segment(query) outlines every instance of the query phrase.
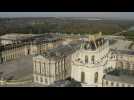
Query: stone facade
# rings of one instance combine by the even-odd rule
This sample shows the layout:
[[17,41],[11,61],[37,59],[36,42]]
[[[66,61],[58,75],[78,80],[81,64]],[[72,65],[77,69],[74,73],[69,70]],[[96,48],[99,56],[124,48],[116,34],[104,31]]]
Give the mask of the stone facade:
[[[109,42],[109,40],[103,38],[103,37],[100,32],[99,34],[94,35],[90,35],[90,37],[82,39],[76,39],[80,41],[75,41],[75,44],[71,44],[71,40],[69,43],[70,44],[64,43],[64,46],[58,47],[57,48],[48,50],[47,52],[33,57],[33,64],[34,68],[33,73],[34,82],[46,85],[50,85],[57,81],[61,80],[65,80],[67,78],[71,77],[71,79],[76,80],[74,81],[80,82],[83,87],[132,87],[134,86],[133,79],[131,81],[131,78],[128,80],[118,76],[113,75],[109,78],[108,72],[106,72],[107,69],[111,69],[108,71],[113,71],[114,69],[118,69],[118,67],[122,67],[124,69],[128,69],[132,71],[133,71],[133,63],[134,61],[133,56],[134,58],[133,52],[127,51],[120,52],[119,50],[115,52],[115,50],[110,49]],[[122,64],[118,62],[120,62],[121,60]]]
[[[75,52],[72,56],[72,70],[71,77],[76,80],[83,83],[83,85],[92,86],[102,86],[102,80],[104,73],[103,71],[107,64],[108,60],[109,49],[109,45],[108,41],[105,41],[101,36],[99,37],[92,37],[92,39],[91,39],[82,45],[81,49]],[[93,43],[94,44],[89,44],[89,43]],[[87,44],[88,46],[86,49]]]
[[48,50],[47,53],[39,55],[33,57],[33,74],[34,82],[37,83],[47,85],[53,84],[55,82],[60,80],[64,80],[70,77],[71,77],[71,55],[74,51],[74,50],[71,45],[66,45],[64,46],[58,47],[54,49]]
[[55,82],[55,81],[64,80],[69,77],[70,77],[70,66],[67,61],[68,60],[69,60],[68,58],[64,58],[64,57],[58,60],[58,61],[47,59],[42,56],[38,56],[34,58],[33,57],[34,72],[33,70],[34,74],[33,72],[34,82],[37,83],[43,84],[45,85],[49,85]]

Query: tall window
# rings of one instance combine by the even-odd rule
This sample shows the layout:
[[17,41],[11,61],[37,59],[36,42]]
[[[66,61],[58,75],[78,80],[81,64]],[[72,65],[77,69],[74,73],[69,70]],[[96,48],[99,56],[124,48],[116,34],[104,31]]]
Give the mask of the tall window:
[[92,64],[94,64],[94,62],[95,56],[92,56],[91,59]]
[[85,59],[85,63],[88,63],[88,56],[86,54]]
[[40,78],[40,82],[43,82],[43,78],[41,76]]
[[98,72],[96,72],[94,76],[94,83],[97,83],[98,81]]
[[45,67],[46,67],[44,62],[44,74],[45,76],[46,74],[46,68]]
[[36,61],[34,61],[34,72],[36,73],[37,72],[36,67]]
[[28,49],[28,56],[30,53],[30,49]]
[[119,83],[116,83],[116,87],[119,87]]
[[83,82],[84,84],[85,80],[85,73],[83,72],[81,72],[81,82]]
[[114,84],[115,83],[111,82],[111,86],[114,86]]
[[108,86],[108,81],[106,81],[106,86]]
[[45,79],[45,83],[48,83],[47,79]]
[[84,46],[84,49],[87,50],[87,42]]
[[36,76],[36,81],[38,81],[38,76]]
[[57,76],[57,61],[55,64],[55,76]]
[[122,84],[122,87],[125,87],[125,84]]
[[41,73],[41,62],[39,62],[39,71],[40,69],[39,73]]

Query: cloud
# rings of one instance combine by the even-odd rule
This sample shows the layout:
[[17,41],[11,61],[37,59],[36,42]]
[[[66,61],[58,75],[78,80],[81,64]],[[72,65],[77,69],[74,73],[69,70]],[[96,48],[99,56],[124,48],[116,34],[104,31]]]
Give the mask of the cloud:
[[0,12],[0,17],[96,17],[107,18],[111,18],[126,19],[134,19],[134,12]]

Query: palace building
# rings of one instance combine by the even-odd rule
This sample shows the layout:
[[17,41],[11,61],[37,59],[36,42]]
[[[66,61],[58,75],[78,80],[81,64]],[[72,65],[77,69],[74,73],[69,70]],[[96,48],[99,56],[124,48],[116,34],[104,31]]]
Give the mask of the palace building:
[[111,50],[111,54],[112,52],[111,56],[112,54],[111,59],[114,59],[116,63],[116,64],[115,68],[128,69],[126,70],[134,71],[134,51],[130,50]]
[[84,87],[119,87],[133,87],[134,85],[132,76],[134,75],[134,68],[133,64],[134,60],[134,55],[133,51],[111,49],[110,46],[109,41],[108,39],[104,39],[101,32],[99,34],[91,35],[88,36],[90,37],[83,37],[80,39],[75,39],[71,41],[69,39],[68,42],[63,42],[63,44],[54,48],[48,50],[44,53],[35,55],[33,58],[33,79],[35,83],[37,83],[45,85],[49,85],[53,84],[58,81],[63,80],[67,80],[65,79],[70,78],[80,83]]
[[49,49],[53,48],[60,44],[61,41],[62,43],[62,38],[58,36],[59,37],[54,36],[51,34],[45,34],[35,35],[16,34],[18,35],[14,34],[7,35],[9,34],[2,36],[1,35],[0,41],[1,39],[0,52],[0,63],[4,63],[11,60],[24,56],[31,55],[40,54],[45,52]]
[[105,76],[103,78],[103,87],[134,87],[134,77],[133,79],[134,75],[134,51],[128,50],[113,50],[112,48],[111,52],[111,56],[108,58],[110,59],[109,62],[111,61],[113,65],[110,66],[112,67],[107,67]]
[[60,80],[64,80],[70,77],[71,77],[71,57],[72,53],[73,53],[79,48],[81,47],[77,44],[73,43],[68,45],[68,44],[60,46],[58,46],[58,47],[47,51],[46,53],[33,57],[33,72],[34,82],[37,83],[48,85],[49,85],[55,82]]
[[101,33],[99,33],[99,35],[97,34],[93,36],[90,36],[88,40],[86,41],[81,45],[81,49],[76,51],[72,56],[72,67],[71,71],[72,69],[71,77],[76,80],[80,82],[85,86],[101,86],[102,84],[102,79],[104,74],[103,71],[107,64],[109,51],[109,42],[105,40],[104,39],[101,35]]
[[[64,46],[53,49],[49,51],[47,51],[47,54],[40,55],[36,56],[33,58],[34,68],[34,82],[39,83],[45,84],[46,81],[48,84],[52,84],[54,82],[59,80],[63,80],[69,77],[70,77],[75,80],[80,82],[84,85],[91,86],[102,86],[102,79],[104,75],[103,71],[106,66],[108,60],[109,48],[109,42],[105,40],[104,39],[101,35],[101,33],[98,34],[90,36],[87,41],[79,40],[79,43],[78,40],[75,44],[71,43],[67,44]],[[69,72],[67,76],[65,78],[64,73],[66,76],[66,73],[64,69],[66,69],[67,66],[67,72]],[[65,62],[64,60],[61,60],[65,58],[69,60],[70,61]],[[41,70],[45,71],[48,70],[50,71],[47,71],[48,77],[45,73],[47,72],[43,72]],[[61,74],[60,73],[60,72],[64,74],[63,75]],[[69,67],[68,65],[69,63]],[[58,76],[59,74],[59,78]]]

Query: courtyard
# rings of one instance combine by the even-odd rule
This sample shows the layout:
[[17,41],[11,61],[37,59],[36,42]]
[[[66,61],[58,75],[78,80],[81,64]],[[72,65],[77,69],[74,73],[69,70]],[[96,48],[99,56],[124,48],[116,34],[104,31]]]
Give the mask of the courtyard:
[[0,64],[0,78],[7,81],[15,80],[16,81],[23,81],[32,80],[32,56],[26,56],[22,57],[18,59],[8,62],[4,63],[5,64]]

